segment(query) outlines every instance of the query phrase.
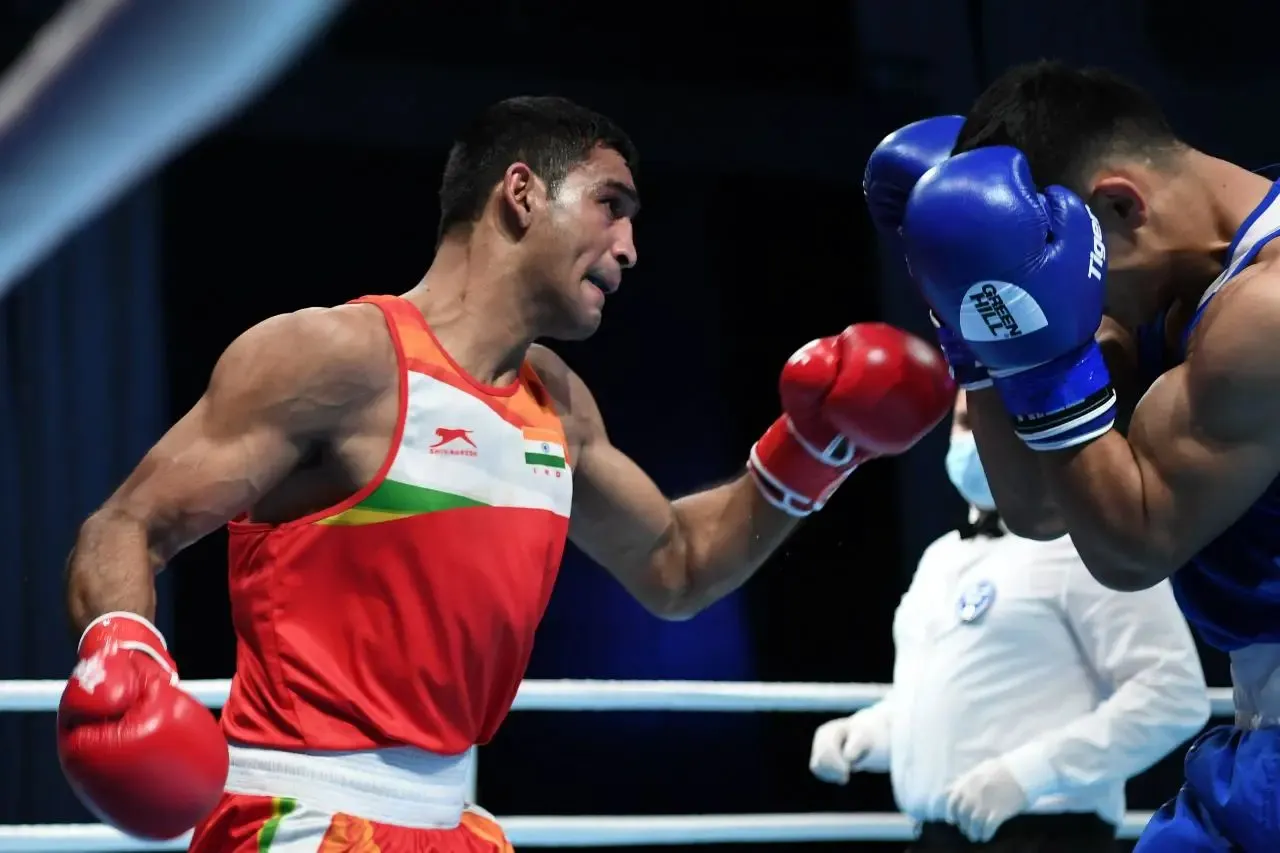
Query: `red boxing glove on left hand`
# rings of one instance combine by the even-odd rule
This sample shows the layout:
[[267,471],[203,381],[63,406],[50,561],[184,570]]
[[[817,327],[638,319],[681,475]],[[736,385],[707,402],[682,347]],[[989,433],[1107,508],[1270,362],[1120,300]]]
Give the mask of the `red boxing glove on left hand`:
[[837,336],[818,339],[801,348],[786,362],[779,381],[784,413],[752,448],[748,467],[763,495],[771,504],[794,516],[805,516],[821,508],[852,470],[867,458],[904,453],[943,419],[955,401],[955,386],[945,361],[934,347],[911,334],[884,323],[853,324]]

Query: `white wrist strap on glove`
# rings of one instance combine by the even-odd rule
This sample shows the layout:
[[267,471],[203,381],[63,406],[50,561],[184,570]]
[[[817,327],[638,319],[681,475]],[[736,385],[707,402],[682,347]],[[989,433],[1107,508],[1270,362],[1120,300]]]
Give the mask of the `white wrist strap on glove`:
[[138,614],[126,611],[113,611],[101,615],[91,621],[82,634],[77,646],[78,653],[86,638],[100,623],[113,619],[130,621],[146,629],[157,640],[155,645],[139,640],[121,640],[115,642],[118,649],[141,652],[156,661],[170,676],[171,684],[177,686],[179,679],[167,655],[167,642],[159,630],[146,618]]

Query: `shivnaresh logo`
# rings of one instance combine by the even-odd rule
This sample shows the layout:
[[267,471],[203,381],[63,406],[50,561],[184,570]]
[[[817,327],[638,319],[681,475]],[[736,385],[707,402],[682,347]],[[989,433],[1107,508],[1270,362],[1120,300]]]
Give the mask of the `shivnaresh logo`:
[[960,331],[963,338],[968,341],[981,342],[1015,337],[1042,329],[1048,324],[1043,311],[1031,295],[1017,285],[1000,281],[984,281],[973,284],[966,292],[960,311]]
[[470,436],[471,430],[459,428],[441,427],[435,430],[438,441],[429,447],[429,453],[437,454],[477,457],[478,452],[477,446]]

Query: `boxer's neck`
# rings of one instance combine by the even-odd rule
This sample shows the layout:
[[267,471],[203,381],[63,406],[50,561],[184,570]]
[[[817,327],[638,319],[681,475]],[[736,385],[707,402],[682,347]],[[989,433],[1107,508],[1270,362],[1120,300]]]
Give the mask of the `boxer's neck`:
[[421,281],[402,296],[420,310],[439,342],[459,366],[481,383],[502,386],[514,381],[530,345],[538,336],[532,306],[520,295],[527,291],[516,267],[501,260],[502,254],[486,251],[470,240],[446,239],[437,250],[433,263]]
[[1272,186],[1271,181],[1232,163],[1195,151],[1184,154],[1185,161],[1178,170],[1179,177],[1172,187],[1164,206],[1172,209],[1170,216],[1183,224],[1171,238],[1171,248],[1176,257],[1177,268],[1171,295],[1176,304],[1195,306],[1205,291],[1227,266],[1227,253],[1238,229],[1263,200]]

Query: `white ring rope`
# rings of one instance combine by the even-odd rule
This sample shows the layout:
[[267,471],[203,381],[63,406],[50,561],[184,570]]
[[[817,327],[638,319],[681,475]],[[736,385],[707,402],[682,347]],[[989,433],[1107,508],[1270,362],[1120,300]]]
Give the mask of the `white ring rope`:
[[[527,680],[522,683],[512,709],[520,711],[673,711],[696,712],[841,712],[861,709],[885,697],[888,685],[865,683],[823,683],[609,680],[564,680]],[[0,711],[42,712],[55,711],[65,682],[58,680],[28,680],[24,681],[0,681]],[[222,708],[230,690],[230,679],[185,681],[180,686],[209,708]],[[1234,712],[1231,689],[1215,688],[1208,690],[1213,716],[1228,716]]]
[[[913,825],[905,815],[885,813],[770,814],[659,816],[518,816],[498,819],[515,847],[635,846],[704,843],[768,843],[838,841],[909,841],[914,837]],[[876,684],[784,683],[686,681],[525,680],[518,693],[512,710],[542,711],[847,712],[863,708],[883,698],[889,687]],[[106,853],[110,851],[178,851],[187,849],[188,837],[160,843],[140,842],[102,824],[68,825],[0,825],[0,853]],[[54,712],[65,682],[56,680],[0,681],[0,711]],[[228,696],[230,680],[183,681],[183,688],[210,708],[221,708]],[[1118,834],[1121,839],[1135,839],[1150,818],[1151,812],[1128,812]],[[1209,691],[1214,716],[1229,715],[1234,711],[1230,689],[1215,688]]]
[[[799,813],[788,814],[703,815],[628,817],[531,816],[501,818],[500,822],[513,847],[555,847],[673,845],[705,843],[772,843],[838,841],[910,841],[914,836],[913,826],[905,816],[892,814]],[[187,837],[159,843],[140,842],[102,825],[33,825],[29,826],[0,826],[0,853],[83,853],[87,851],[179,851],[187,849]],[[1131,812],[1117,834],[1122,839],[1136,839],[1151,816],[1151,812]]]

